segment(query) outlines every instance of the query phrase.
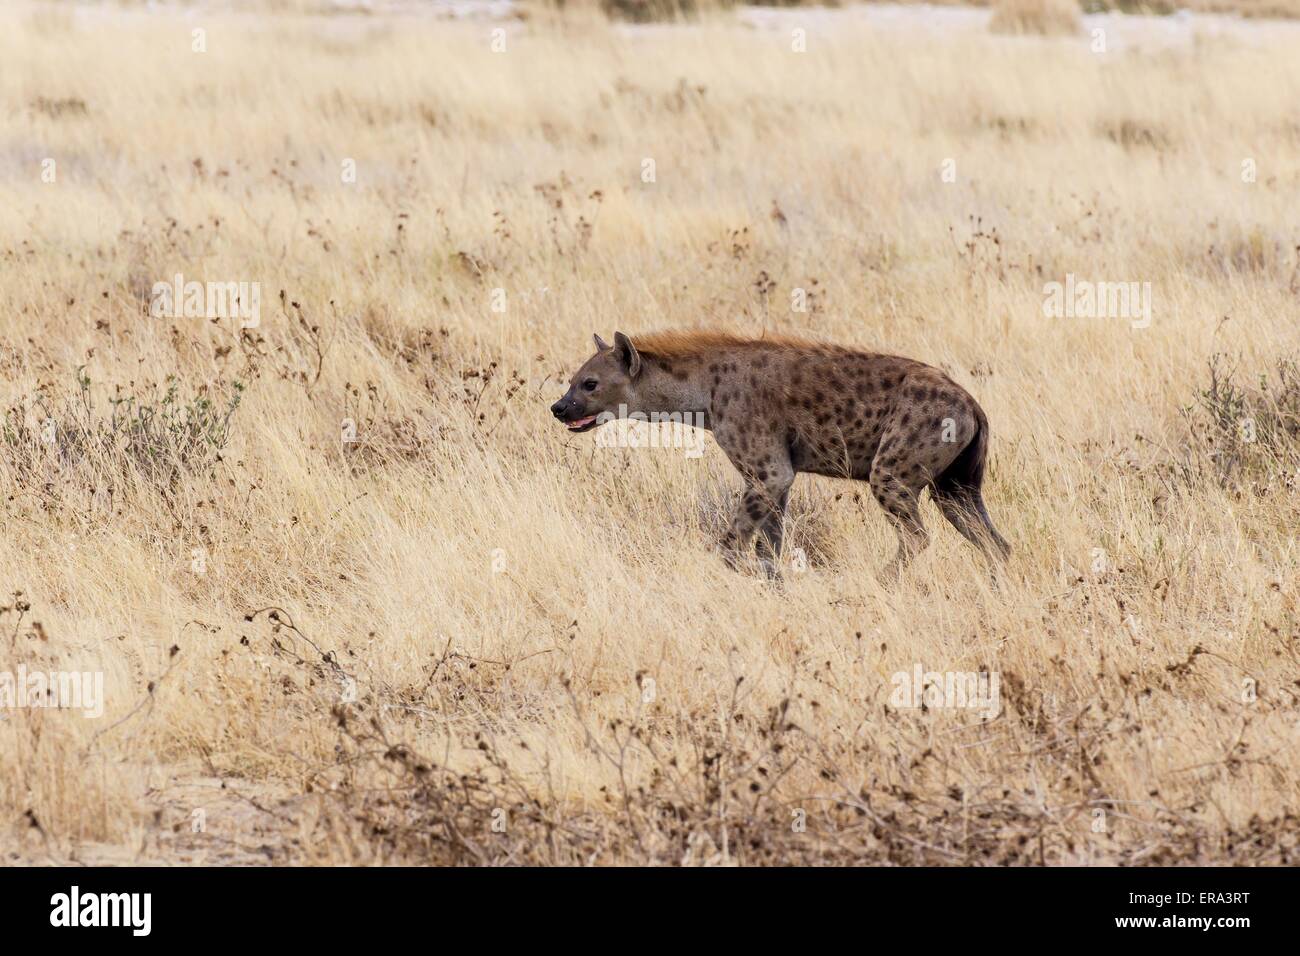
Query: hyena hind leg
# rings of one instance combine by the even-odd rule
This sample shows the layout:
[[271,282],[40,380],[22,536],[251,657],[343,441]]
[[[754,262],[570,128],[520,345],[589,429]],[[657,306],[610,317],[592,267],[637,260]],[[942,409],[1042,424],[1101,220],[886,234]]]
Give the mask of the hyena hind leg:
[[966,488],[946,489],[937,485],[931,488],[932,498],[943,515],[958,532],[983,553],[994,566],[1005,562],[1010,552],[1010,546],[993,525],[979,490]]
[[880,574],[880,580],[887,583],[893,581],[915,556],[925,549],[929,542],[929,536],[920,518],[918,490],[910,487],[897,477],[883,468],[877,468],[871,473],[870,484],[875,498],[885,512],[895,530],[898,540],[898,548],[894,557]]

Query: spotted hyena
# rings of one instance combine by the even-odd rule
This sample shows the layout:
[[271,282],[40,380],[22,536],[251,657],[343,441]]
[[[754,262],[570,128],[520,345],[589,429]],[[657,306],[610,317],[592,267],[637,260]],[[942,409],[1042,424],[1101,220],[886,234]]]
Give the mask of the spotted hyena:
[[1003,560],[1011,549],[992,524],[981,495],[989,436],[987,417],[973,397],[940,370],[911,359],[792,339],[751,339],[715,332],[666,332],[631,338],[617,332],[612,347],[595,335],[596,352],[573,376],[566,394],[550,409],[573,432],[585,432],[620,414],[681,414],[708,427],[746,482],[742,499],[722,546],[733,568],[758,531],[758,554],[764,569],[774,574],[781,546],[783,519],[791,483],[800,472],[867,481],[898,534],[898,551],[884,573],[891,578],[929,542],[918,508],[921,491],[926,488],[948,522],[993,560]]

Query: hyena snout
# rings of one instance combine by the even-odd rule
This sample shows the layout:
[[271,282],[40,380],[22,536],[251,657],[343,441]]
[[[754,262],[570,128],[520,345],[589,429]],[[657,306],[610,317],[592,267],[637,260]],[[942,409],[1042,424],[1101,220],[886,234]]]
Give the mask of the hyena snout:
[[597,416],[588,412],[585,404],[570,393],[566,395],[551,406],[551,411],[555,418],[566,425],[570,431],[579,432],[595,427]]

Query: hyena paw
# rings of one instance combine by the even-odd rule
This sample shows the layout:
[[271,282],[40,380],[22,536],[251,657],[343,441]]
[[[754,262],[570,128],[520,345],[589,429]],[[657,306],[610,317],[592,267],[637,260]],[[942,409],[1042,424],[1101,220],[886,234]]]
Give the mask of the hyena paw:
[[745,559],[745,555],[737,545],[733,537],[727,536],[720,542],[719,549],[722,559],[731,571],[740,571]]
[[720,550],[721,557],[730,571],[741,571],[742,556],[737,549],[730,547],[724,545]]

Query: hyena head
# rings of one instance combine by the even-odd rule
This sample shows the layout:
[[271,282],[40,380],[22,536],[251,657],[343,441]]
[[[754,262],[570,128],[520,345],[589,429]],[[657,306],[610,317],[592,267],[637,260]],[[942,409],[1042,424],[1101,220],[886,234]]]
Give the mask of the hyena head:
[[617,331],[613,347],[609,345],[598,335],[593,336],[597,350],[572,377],[566,394],[550,408],[552,413],[574,433],[585,432],[619,414],[641,411],[642,360],[627,335]]

